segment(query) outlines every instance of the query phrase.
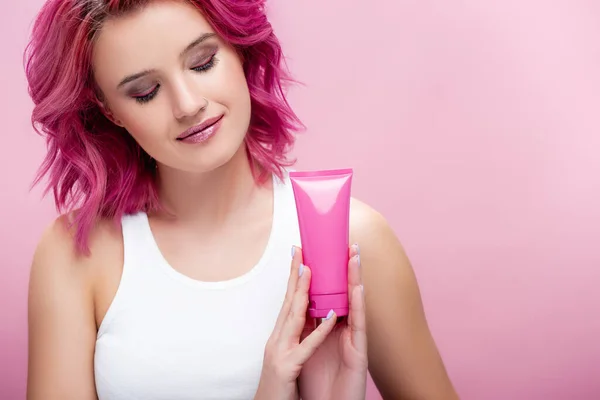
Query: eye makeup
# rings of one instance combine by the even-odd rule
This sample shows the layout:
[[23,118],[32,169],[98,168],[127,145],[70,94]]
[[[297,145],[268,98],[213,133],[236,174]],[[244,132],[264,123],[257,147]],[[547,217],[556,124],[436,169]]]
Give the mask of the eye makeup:
[[[127,91],[129,97],[133,98],[137,102],[141,104],[145,104],[154,98],[158,93],[160,87],[160,83],[156,83],[150,87],[144,87],[141,85],[136,85]],[[197,57],[197,62],[192,63],[190,69],[198,73],[205,73],[212,69],[218,62],[216,51],[208,57]]]
[[[152,75],[156,73],[156,70],[147,70],[127,77],[117,87],[126,86],[125,95],[131,98],[141,104],[145,104],[154,98],[159,92],[161,85],[157,79],[153,79]],[[219,49],[217,44],[197,40],[180,55],[186,59],[187,68],[198,73],[204,73],[210,71],[218,62],[217,54]]]

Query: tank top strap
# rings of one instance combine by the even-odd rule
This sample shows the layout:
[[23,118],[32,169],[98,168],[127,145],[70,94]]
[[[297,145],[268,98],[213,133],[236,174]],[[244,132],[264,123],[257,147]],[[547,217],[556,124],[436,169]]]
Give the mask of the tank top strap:
[[126,215],[122,218],[122,230],[124,250],[124,268],[131,268],[136,265],[139,265],[149,253],[151,243],[148,230],[148,217],[146,213],[142,211],[138,212],[138,213]]
[[121,219],[121,227],[123,242],[123,259],[122,272],[117,291],[99,327],[97,334],[97,340],[101,337],[108,331],[109,327],[122,304],[126,304],[131,294],[131,289],[135,288],[136,274],[140,273],[139,270],[144,264],[144,260],[140,256],[147,253],[147,240],[145,237],[145,223],[146,214],[142,212],[124,215]]

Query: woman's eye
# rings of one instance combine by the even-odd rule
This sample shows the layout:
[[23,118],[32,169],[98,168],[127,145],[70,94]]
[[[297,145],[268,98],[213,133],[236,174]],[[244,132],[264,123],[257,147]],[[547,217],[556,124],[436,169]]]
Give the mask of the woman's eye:
[[160,85],[156,85],[152,90],[140,95],[134,95],[132,96],[137,102],[142,103],[146,103],[152,99],[157,93],[159,86]]
[[198,72],[203,72],[209,70],[215,65],[217,60],[215,55],[212,55],[208,61],[204,63],[194,67],[192,69]]
[[[130,96],[137,102],[143,104],[148,102],[154,98],[158,92],[159,86],[161,85],[155,85],[153,89],[142,94],[137,94]],[[215,66],[217,62],[216,55],[212,55],[209,60],[203,63],[192,68],[195,72],[204,72],[209,70]]]

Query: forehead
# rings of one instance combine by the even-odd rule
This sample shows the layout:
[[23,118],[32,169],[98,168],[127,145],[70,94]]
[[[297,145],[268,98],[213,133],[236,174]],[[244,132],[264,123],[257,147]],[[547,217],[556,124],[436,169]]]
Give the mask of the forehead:
[[204,33],[215,32],[198,9],[187,1],[167,0],[151,2],[147,5],[135,11],[116,18],[111,18],[105,21],[95,43],[93,60],[94,70],[97,79],[114,84],[127,75],[153,68],[160,68],[165,62],[175,60],[186,46]]

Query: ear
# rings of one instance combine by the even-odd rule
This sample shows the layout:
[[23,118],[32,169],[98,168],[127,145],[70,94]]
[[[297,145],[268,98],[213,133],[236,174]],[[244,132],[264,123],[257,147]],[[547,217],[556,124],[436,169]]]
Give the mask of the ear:
[[109,113],[105,113],[106,117],[112,122],[116,125],[122,128],[124,128],[124,125],[121,120],[120,120],[113,115],[112,112],[107,112]]
[[108,119],[113,123],[118,126],[124,128],[122,121],[117,118],[110,109],[104,102],[100,101],[97,102],[102,112],[106,117]]

